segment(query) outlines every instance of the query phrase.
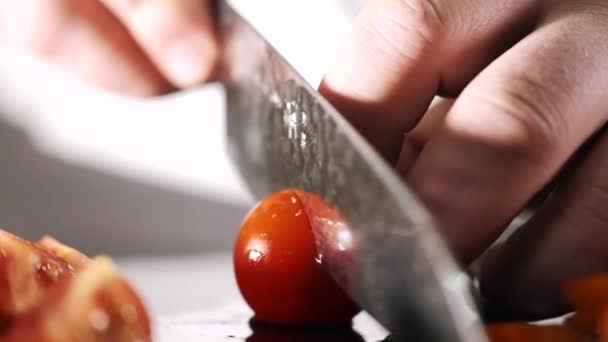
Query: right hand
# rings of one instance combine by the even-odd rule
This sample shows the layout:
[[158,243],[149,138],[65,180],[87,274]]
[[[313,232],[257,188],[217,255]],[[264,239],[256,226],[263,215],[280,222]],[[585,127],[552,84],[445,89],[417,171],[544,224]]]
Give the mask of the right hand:
[[[352,32],[319,88],[328,98],[395,168],[429,210],[458,260],[465,265],[478,258],[501,234],[510,222],[533,198],[544,199],[535,215],[503,244],[482,259],[479,277],[481,292],[495,318],[535,320],[562,313],[569,308],[561,299],[560,287],[564,282],[591,274],[608,272],[608,95],[608,2],[604,0],[369,0],[353,23]],[[454,97],[456,102],[443,115],[424,115],[435,94]],[[556,191],[543,197],[547,189]]]
[[105,89],[132,96],[153,96],[205,82],[212,78],[219,56],[219,46],[215,31],[211,1],[200,0],[20,0],[16,1],[1,1],[0,6],[0,37],[5,43],[25,49],[44,60],[68,70],[82,79]]

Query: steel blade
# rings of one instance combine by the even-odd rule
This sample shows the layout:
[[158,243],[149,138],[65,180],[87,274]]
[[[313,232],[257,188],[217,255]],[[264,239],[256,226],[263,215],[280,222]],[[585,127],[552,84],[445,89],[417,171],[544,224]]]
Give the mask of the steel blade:
[[226,89],[229,153],[254,195],[260,199],[275,191],[286,188],[298,188],[320,197],[328,206],[318,206],[314,196],[308,199],[308,213],[312,224],[321,263],[344,289],[367,311],[391,332],[396,340],[419,341],[484,341],[476,314],[471,309],[467,279],[456,265],[433,225],[432,218],[393,171],[337,111],[300,76],[255,29],[228,5],[222,2],[219,10],[225,51],[222,69],[222,80]]

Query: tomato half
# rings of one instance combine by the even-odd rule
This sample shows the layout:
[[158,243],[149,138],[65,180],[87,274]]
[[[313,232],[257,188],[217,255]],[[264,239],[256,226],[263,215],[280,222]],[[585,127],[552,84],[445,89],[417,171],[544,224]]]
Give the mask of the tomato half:
[[233,259],[237,283],[243,297],[255,313],[254,320],[283,325],[324,325],[347,324],[360,310],[315,260],[317,255],[312,231],[302,203],[295,190],[288,189],[272,194],[256,206],[247,216],[242,225],[235,244]]

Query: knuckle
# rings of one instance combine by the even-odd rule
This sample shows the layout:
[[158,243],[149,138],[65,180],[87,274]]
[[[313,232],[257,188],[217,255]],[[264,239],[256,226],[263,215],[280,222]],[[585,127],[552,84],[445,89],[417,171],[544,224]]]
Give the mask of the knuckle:
[[402,10],[407,16],[403,18],[411,20],[411,25],[415,26],[416,32],[428,41],[435,42],[444,30],[443,22],[439,10],[440,7],[433,2],[436,0],[398,0],[402,5]]
[[507,112],[514,116],[519,115],[526,126],[531,128],[530,132],[538,134],[541,141],[545,140],[549,143],[556,141],[560,141],[559,137],[566,133],[568,121],[564,114],[564,108],[561,104],[565,104],[570,101],[564,99],[567,93],[561,86],[559,82],[545,82],[535,77],[533,73],[517,73],[512,76],[511,82],[504,86],[503,93],[506,101],[512,104],[512,110]]
[[504,146],[511,152],[523,158],[529,159],[533,162],[543,163],[560,155],[564,143],[568,120],[563,116],[563,110],[558,108],[556,86],[542,84],[532,76],[525,74],[511,75],[509,81],[497,86],[498,88],[476,93],[473,97],[477,107],[481,106],[485,116],[492,116],[486,119],[492,121],[494,116],[502,131],[501,137],[504,137]]
[[362,20],[358,20],[354,23],[368,35],[370,39],[378,48],[401,54],[409,58],[414,58],[428,51],[437,44],[444,31],[443,25],[436,6],[429,0],[382,0],[374,3],[374,7],[367,12]]

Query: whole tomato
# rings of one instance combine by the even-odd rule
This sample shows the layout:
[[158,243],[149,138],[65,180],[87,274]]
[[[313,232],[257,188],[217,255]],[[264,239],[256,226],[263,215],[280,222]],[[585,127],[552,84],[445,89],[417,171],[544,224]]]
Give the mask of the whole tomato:
[[310,224],[297,190],[288,189],[273,194],[262,201],[248,214],[242,225],[235,244],[233,259],[237,283],[243,297],[255,313],[254,320],[283,325],[307,325],[311,326],[349,324],[351,320],[360,310],[326,272],[322,270],[316,259],[317,255],[314,239]]

